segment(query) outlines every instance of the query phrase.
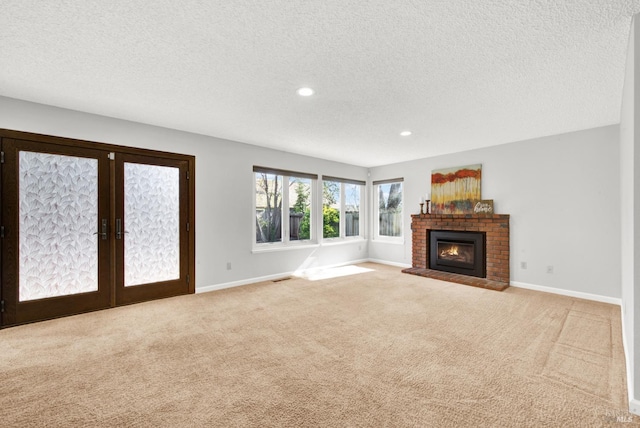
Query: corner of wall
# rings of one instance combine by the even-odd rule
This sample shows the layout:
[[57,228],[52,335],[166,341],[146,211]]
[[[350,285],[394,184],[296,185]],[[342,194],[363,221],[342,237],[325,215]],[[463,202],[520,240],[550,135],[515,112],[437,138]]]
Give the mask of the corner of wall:
[[630,29],[622,97],[620,125],[620,163],[621,251],[623,255],[621,262],[621,308],[623,341],[627,370],[629,409],[632,413],[640,415],[640,401],[636,395],[640,388],[640,343],[636,338],[636,334],[640,329],[640,318],[637,313],[640,303],[640,222],[640,198],[636,197],[636,189],[640,189],[640,141],[639,137],[640,123],[640,85],[636,81],[636,75],[640,67],[640,29],[638,25],[638,15],[634,15]]

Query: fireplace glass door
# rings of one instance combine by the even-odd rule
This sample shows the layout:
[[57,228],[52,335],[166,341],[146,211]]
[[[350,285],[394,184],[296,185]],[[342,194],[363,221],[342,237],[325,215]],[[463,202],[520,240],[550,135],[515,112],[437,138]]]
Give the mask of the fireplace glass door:
[[484,278],[486,276],[485,243],[485,233],[480,232],[454,231],[438,230],[429,232],[429,269],[438,270],[454,273]]

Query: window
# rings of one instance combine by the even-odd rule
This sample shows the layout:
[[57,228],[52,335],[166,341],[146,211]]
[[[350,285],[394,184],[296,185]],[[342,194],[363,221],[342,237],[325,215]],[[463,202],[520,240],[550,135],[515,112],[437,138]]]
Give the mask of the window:
[[398,238],[403,236],[403,216],[402,212],[403,208],[403,187],[402,189],[403,178],[390,180],[374,181],[374,190],[376,197],[375,205],[378,213],[378,222],[376,226],[376,237]]
[[349,237],[354,236],[360,236],[360,213],[361,193],[361,189],[364,184],[344,183],[344,187],[345,203],[344,207],[345,211],[345,236]]
[[292,204],[289,210],[289,240],[307,240],[311,239],[311,206],[312,180],[308,178],[289,177],[289,188],[290,200]]
[[255,172],[256,184],[256,243],[277,242],[282,241],[282,226],[281,222],[282,214],[282,188],[283,176],[264,172]]
[[360,209],[362,189],[366,182],[362,181],[352,180],[325,176],[323,179],[323,238],[354,237],[360,236]]
[[323,180],[323,238],[334,238],[340,236],[340,192],[340,183],[332,181]]
[[313,191],[317,179],[317,175],[254,166],[255,194],[255,244],[267,244],[280,243],[285,244],[297,241],[308,241],[313,239],[313,229],[312,225],[313,213],[312,207]]

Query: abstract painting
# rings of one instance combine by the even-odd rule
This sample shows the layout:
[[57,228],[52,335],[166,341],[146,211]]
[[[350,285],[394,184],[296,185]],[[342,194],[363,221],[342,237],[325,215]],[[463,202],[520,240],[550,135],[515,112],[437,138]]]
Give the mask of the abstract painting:
[[481,199],[481,164],[467,166],[441,169],[432,171],[431,178],[431,206],[433,214],[462,214],[473,213],[475,204]]

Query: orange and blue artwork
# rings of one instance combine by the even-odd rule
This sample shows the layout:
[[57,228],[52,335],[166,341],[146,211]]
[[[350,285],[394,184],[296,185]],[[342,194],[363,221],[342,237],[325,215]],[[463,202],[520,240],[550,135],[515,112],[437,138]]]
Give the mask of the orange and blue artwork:
[[435,214],[466,214],[473,213],[475,204],[481,199],[481,172],[482,168],[481,164],[433,170],[431,176],[431,211]]

